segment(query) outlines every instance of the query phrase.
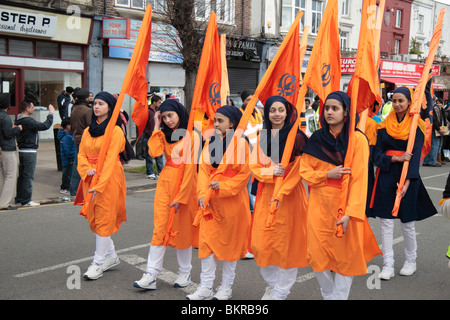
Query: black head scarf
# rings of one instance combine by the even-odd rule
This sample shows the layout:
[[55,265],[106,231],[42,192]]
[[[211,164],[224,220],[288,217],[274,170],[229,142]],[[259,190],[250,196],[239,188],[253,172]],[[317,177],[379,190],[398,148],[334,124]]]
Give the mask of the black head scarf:
[[[179,141],[185,136],[188,123],[189,119],[189,116],[185,107],[181,103],[174,99],[167,99],[161,104],[160,109],[161,115],[163,112],[170,111],[177,113],[179,119],[179,123],[175,131],[169,127],[162,120],[161,125],[161,129],[165,136],[167,143],[174,143]],[[177,129],[179,134],[173,134]]]
[[[322,128],[314,132],[306,145],[302,150],[303,153],[309,154],[321,160],[337,166],[339,165],[343,165],[348,145],[350,118],[349,113],[351,102],[350,97],[345,93],[341,91],[336,91],[329,94],[326,99],[324,105],[328,99],[335,99],[342,103],[344,110],[347,110],[347,116],[342,130],[335,139],[334,135],[330,131],[329,125],[324,118],[324,108],[322,108],[319,120]],[[358,114],[354,125],[357,125],[359,118]]]
[[[229,118],[233,125],[233,130],[228,130],[225,137],[222,138],[222,134],[214,132],[214,134],[210,137],[209,142],[209,148],[211,164],[214,168],[218,167],[227,148],[229,144],[232,140],[235,130],[236,130],[242,116],[242,112],[237,108],[229,105],[226,105],[219,108],[216,112],[225,116]],[[221,151],[220,154],[216,154],[216,150]]]
[[[94,97],[94,101],[98,99],[105,101],[108,105],[108,116],[106,120],[101,123],[97,122],[98,118],[93,111],[92,113],[92,120],[88,130],[92,137],[98,137],[104,135],[107,126],[111,117],[117,101],[110,93],[106,92],[100,92]],[[116,123],[117,126],[121,126],[122,122],[120,116],[119,116]]]
[[[287,138],[291,129],[297,120],[298,114],[295,106],[283,97],[279,96],[271,96],[266,101],[264,108],[264,114],[263,129],[259,133],[260,138],[259,141],[259,145],[263,152],[272,159],[273,163],[279,163],[281,162]],[[272,136],[271,129],[272,131],[272,125],[269,119],[270,108],[274,102],[280,102],[285,106],[287,114],[283,128],[282,128],[276,132],[275,136]],[[306,137],[302,131],[298,128],[296,139],[290,161],[294,160],[296,156],[300,155],[301,148],[306,141]]]

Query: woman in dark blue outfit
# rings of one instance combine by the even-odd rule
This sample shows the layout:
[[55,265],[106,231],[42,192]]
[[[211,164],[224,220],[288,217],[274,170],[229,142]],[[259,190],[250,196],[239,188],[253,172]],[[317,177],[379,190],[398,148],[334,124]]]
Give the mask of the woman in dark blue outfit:
[[370,215],[381,218],[381,236],[383,256],[383,269],[379,276],[381,279],[388,280],[394,275],[393,230],[395,217],[391,216],[397,192],[397,184],[400,180],[404,161],[410,161],[404,188],[399,192],[402,197],[398,214],[401,223],[401,227],[405,245],[405,262],[399,274],[407,276],[412,275],[416,270],[416,256],[417,246],[415,230],[415,221],[422,220],[433,215],[437,212],[421,180],[419,173],[421,151],[424,141],[424,134],[425,128],[424,123],[420,118],[418,126],[414,145],[412,153],[406,152],[412,119],[409,113],[409,109],[411,104],[412,90],[406,87],[400,87],[394,91],[392,98],[393,109],[386,119],[378,125],[377,142],[374,151],[374,163],[378,167],[375,187],[372,196],[373,210]]

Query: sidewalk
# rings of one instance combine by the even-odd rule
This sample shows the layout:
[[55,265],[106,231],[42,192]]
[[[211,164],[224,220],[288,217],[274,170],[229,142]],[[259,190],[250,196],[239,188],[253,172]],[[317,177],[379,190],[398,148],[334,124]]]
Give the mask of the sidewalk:
[[[35,174],[35,179],[33,185],[33,193],[32,200],[41,204],[62,202],[62,198],[68,196],[59,192],[61,183],[62,172],[57,170],[57,162],[56,158],[55,145],[53,140],[42,141],[42,139],[39,144]],[[125,172],[127,190],[133,190],[149,188],[156,188],[156,180],[151,180],[147,178],[145,174],[139,173],[131,173]],[[124,165],[124,169],[139,167],[146,165],[144,160],[131,160],[128,164]]]

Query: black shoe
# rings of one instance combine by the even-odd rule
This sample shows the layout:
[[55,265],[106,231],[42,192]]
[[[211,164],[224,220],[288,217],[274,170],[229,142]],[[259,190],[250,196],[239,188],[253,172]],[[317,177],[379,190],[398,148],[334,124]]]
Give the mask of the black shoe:
[[426,167],[431,166],[433,165],[428,164],[422,164],[422,166],[428,166]]
[[2,208],[1,207],[0,211],[12,210],[15,210],[16,208],[9,205],[8,207]]
[[429,166],[436,167],[442,167],[442,165],[437,163],[433,164],[432,164]]

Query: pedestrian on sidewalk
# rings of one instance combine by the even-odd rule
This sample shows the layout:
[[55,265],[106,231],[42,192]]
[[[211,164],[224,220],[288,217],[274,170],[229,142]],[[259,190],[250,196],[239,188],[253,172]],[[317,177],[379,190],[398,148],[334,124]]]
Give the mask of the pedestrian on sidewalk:
[[60,141],[60,146],[62,165],[63,166],[62,173],[62,183],[60,189],[60,193],[69,194],[70,183],[72,174],[73,164],[75,159],[76,153],[74,140],[73,135],[70,130],[71,130],[71,122],[70,117],[66,117],[68,118],[63,119],[61,125],[62,129],[59,129],[57,133],[57,137]]
[[[95,254],[92,263],[83,277],[87,279],[95,280],[101,277],[105,271],[120,263],[114,248],[114,244],[111,235],[119,231],[122,222],[126,220],[126,182],[123,167],[118,156],[125,149],[125,137],[121,125],[121,120],[119,116],[113,130],[109,147],[107,151],[101,173],[97,172],[97,159],[105,139],[104,135],[117,101],[109,92],[100,92],[94,98],[92,120],[90,126],[85,129],[81,141],[78,156],[78,169],[81,179],[80,186],[74,204],[82,205],[89,192],[93,195],[86,214],[91,230],[96,236]],[[98,181],[95,186],[91,186],[91,179],[99,173]]]
[[7,113],[7,111],[10,107],[10,101],[11,97],[9,93],[0,93],[0,143],[1,151],[0,174],[0,210],[10,210],[15,208],[10,205],[15,187],[17,176],[16,138],[22,129],[21,125],[17,126],[13,125],[10,117]]
[[74,137],[75,149],[76,155],[75,156],[69,190],[70,192],[70,197],[75,197],[80,181],[80,176],[77,169],[77,164],[78,162],[77,157],[82,136],[85,129],[91,124],[92,116],[92,111],[90,99],[92,93],[85,89],[81,89],[76,92],[75,98],[75,104],[71,114],[71,131]]
[[[154,180],[158,178],[163,168],[164,164],[163,155],[155,157],[154,158],[150,156],[149,151],[148,142],[154,130],[159,130],[159,127],[155,127],[155,115],[156,111],[160,109],[162,98],[155,94],[151,98],[151,103],[148,108],[148,120],[143,133],[143,146],[145,158],[146,166],[146,173],[148,178]],[[153,160],[155,160],[157,169],[156,176],[153,170]]]
[[19,151],[19,174],[17,180],[15,203],[19,203],[25,206],[38,206],[39,203],[32,201],[33,182],[37,160],[37,150],[39,146],[39,137],[38,132],[47,130],[51,127],[53,120],[54,107],[50,104],[48,108],[49,112],[47,119],[43,122],[39,122],[31,117],[34,111],[34,104],[25,99],[20,105],[20,109],[21,113],[17,116],[15,123],[17,126],[21,125],[22,129],[17,139],[17,143]]

